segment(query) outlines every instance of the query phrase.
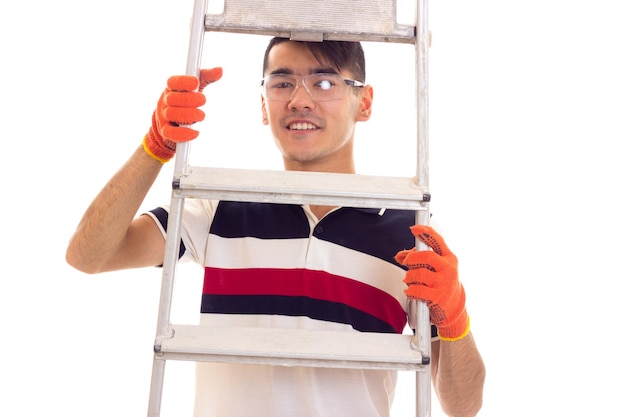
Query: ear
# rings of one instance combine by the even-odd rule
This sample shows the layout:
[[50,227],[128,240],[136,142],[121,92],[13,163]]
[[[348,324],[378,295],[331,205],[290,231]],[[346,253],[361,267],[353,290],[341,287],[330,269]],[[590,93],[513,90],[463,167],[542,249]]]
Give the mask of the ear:
[[357,121],[365,121],[369,120],[372,111],[373,99],[373,88],[371,85],[367,85],[361,89],[360,96],[360,100],[357,117]]
[[261,96],[261,103],[262,109],[261,107],[262,115],[262,121],[263,125],[268,125],[269,123],[269,119],[268,119],[265,100],[263,96]]

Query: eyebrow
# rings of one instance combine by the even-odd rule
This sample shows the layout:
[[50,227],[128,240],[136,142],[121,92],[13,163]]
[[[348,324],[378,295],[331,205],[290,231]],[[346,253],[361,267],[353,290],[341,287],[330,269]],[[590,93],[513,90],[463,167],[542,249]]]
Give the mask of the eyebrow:
[[[308,74],[338,74],[337,69],[330,67],[318,67],[310,70]],[[272,75],[294,75],[294,71],[289,68],[278,68],[273,70],[268,74]]]

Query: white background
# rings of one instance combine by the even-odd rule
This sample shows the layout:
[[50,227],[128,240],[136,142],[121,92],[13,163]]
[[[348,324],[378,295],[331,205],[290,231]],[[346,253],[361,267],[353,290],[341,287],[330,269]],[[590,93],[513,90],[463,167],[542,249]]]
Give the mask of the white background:
[[[489,371],[481,416],[623,416],[624,331],[623,286],[624,213],[623,198],[626,93],[623,13],[616,1],[447,1],[431,1],[430,121],[432,209],[450,246],[458,254],[475,336]],[[94,2],[37,0],[29,2],[4,2],[0,8],[0,117],[2,129],[2,248],[0,416],[138,416],[146,413],[161,272],[151,269],[87,276],[68,267],[63,259],[67,242],[90,200],[139,144],[150,123],[150,115],[169,75],[185,73],[191,0],[152,0]],[[282,168],[268,130],[261,123],[258,83],[265,40],[218,35],[207,38],[203,66],[224,66],[224,80],[210,87],[202,140],[192,146],[194,162],[209,165]],[[367,45],[368,81],[375,86],[375,111],[372,120],[358,127],[357,170],[364,174],[412,176],[414,123],[412,50],[407,45]],[[190,416],[193,367],[169,363],[163,416]],[[173,318],[193,321],[198,310],[200,277],[197,268],[181,267]],[[142,210],[168,202],[171,166],[167,166]],[[394,416],[413,416],[411,378],[403,375]],[[433,415],[441,416],[435,398]]]

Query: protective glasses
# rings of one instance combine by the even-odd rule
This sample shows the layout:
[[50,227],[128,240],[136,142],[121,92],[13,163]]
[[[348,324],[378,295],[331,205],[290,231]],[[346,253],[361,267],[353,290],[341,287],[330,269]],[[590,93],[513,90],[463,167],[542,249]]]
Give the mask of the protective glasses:
[[301,81],[301,83],[314,101],[324,101],[340,99],[346,96],[351,87],[363,88],[366,85],[362,82],[345,78],[342,75],[333,73],[318,73],[304,76],[299,76],[288,74],[274,74],[267,76],[261,81],[262,93],[265,98],[269,100],[282,101],[290,101],[293,97]]

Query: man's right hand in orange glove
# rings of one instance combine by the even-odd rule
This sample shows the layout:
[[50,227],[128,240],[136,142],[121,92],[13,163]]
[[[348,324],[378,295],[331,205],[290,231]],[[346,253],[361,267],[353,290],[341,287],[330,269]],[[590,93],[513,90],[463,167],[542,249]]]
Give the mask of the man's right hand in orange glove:
[[167,87],[162,94],[152,117],[152,124],[143,141],[143,147],[150,156],[162,163],[169,161],[175,154],[177,143],[190,141],[196,138],[199,132],[188,127],[194,123],[204,120],[205,114],[199,107],[205,104],[206,100],[202,91],[207,85],[220,79],[222,75],[222,68],[215,68],[211,69],[201,69],[199,78],[187,75],[175,76],[168,78]]

